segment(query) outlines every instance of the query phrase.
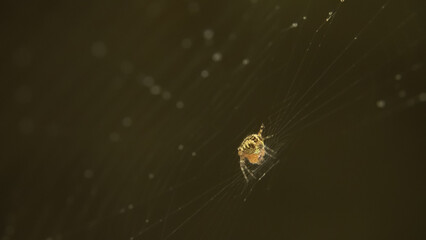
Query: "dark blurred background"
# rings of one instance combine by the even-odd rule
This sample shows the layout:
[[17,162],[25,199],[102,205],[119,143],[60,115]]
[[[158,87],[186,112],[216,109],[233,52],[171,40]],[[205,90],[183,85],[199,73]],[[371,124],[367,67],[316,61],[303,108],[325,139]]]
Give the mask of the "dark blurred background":
[[[341,2],[337,0],[305,1],[254,0],[206,1],[3,1],[0,5],[0,115],[1,149],[0,153],[1,239],[365,239],[425,239],[426,110],[425,49],[425,3],[420,0],[398,1],[366,0]],[[236,149],[246,135],[257,132],[262,121],[266,126],[266,134],[276,134],[267,144],[277,152],[278,163],[259,183],[246,185],[239,168]]]

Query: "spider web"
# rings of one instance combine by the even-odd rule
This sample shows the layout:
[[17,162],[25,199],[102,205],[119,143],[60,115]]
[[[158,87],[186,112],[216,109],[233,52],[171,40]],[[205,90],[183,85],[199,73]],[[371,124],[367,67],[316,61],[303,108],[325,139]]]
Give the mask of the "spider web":
[[[426,100],[425,61],[425,11],[423,1],[339,1],[333,0],[311,1],[178,1],[87,1],[76,3],[40,1],[23,8],[16,3],[4,3],[1,16],[2,36],[6,36],[1,74],[3,80],[1,111],[4,136],[0,174],[4,239],[214,239],[375,238],[405,238],[407,233],[420,240],[426,234],[419,223],[424,221],[423,194],[418,185],[424,181],[424,104]],[[264,143],[275,152],[261,165],[253,169],[259,180],[246,183],[239,168],[237,148],[245,136],[257,132],[261,123],[265,124],[265,136],[274,134]]]

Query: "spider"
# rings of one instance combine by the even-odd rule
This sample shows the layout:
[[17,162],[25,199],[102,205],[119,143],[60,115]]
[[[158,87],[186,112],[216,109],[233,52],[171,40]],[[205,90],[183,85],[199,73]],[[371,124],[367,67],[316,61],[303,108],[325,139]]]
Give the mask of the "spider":
[[249,173],[252,178],[257,179],[253,172],[247,167],[246,162],[246,158],[251,164],[260,165],[264,162],[264,156],[266,155],[274,157],[265,150],[268,150],[274,152],[273,150],[264,145],[264,140],[265,140],[270,138],[274,136],[272,135],[264,137],[263,138],[262,133],[265,127],[262,122],[259,132],[256,134],[252,134],[244,138],[243,142],[241,144],[238,148],[238,154],[240,157],[240,167],[246,181],[247,182],[249,181],[247,173]]

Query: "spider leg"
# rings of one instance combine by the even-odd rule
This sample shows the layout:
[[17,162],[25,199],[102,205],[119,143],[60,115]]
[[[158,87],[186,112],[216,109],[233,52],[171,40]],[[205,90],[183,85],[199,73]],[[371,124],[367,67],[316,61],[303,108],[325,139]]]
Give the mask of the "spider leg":
[[242,156],[240,159],[240,167],[246,181],[247,182],[248,182],[248,178],[245,171],[246,167],[245,164],[245,160]]
[[261,136],[263,131],[265,127],[263,123],[262,122],[260,129],[258,133],[259,136]]
[[274,135],[271,135],[264,137],[263,140],[266,140],[274,137]]
[[245,163],[245,159],[244,157],[240,157],[240,167],[246,181],[246,182],[250,182],[249,181],[248,177],[246,173],[247,171],[250,175],[252,177],[256,179],[257,179],[255,175],[254,175],[250,169],[249,170]]
[[247,169],[249,168],[245,165],[244,164],[245,169],[251,176],[252,177],[255,179],[257,179],[257,178],[250,169]]
[[265,150],[266,155],[273,158],[273,159],[277,159],[276,158],[273,154],[271,154],[266,151]]
[[267,146],[265,145],[264,144],[264,148],[269,151],[273,153],[275,153],[277,152]]

